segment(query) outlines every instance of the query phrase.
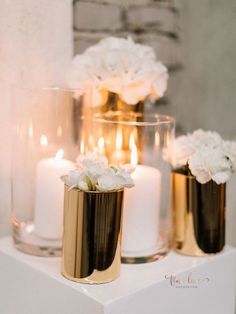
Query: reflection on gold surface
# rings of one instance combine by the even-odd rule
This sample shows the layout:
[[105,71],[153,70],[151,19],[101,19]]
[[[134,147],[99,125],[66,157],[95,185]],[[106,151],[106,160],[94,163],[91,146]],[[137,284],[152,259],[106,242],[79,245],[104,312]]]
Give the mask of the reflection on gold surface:
[[200,184],[192,175],[187,175],[180,171],[177,171],[172,173],[173,197],[173,246],[175,250],[186,255],[201,256],[208,254],[217,253],[223,249],[225,241],[225,197],[226,185],[224,184],[217,185],[215,182],[211,181],[205,184]]
[[123,191],[100,193],[102,192],[84,192],[73,189],[69,191],[67,186],[65,186],[64,215],[64,228],[63,245],[62,268],[62,274],[69,279],[84,283],[103,283],[111,281],[119,276],[121,260],[120,253],[121,227],[123,196]]

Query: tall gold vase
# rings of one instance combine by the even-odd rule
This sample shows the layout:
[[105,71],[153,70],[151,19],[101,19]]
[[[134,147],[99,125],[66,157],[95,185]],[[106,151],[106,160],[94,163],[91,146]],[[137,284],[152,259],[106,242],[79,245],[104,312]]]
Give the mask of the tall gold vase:
[[69,190],[65,184],[64,215],[64,228],[63,243],[62,266],[62,274],[67,278],[71,280],[83,283],[103,283],[111,281],[117,278],[120,272],[121,258],[121,227],[123,199],[123,190],[112,192],[83,192],[76,189]]
[[225,242],[225,204],[226,184],[217,184],[212,180],[204,185],[196,181],[195,177],[187,173],[186,169],[182,168],[174,171],[172,174],[173,194],[173,246],[175,250],[183,254],[194,256],[202,256],[219,252],[223,249]]

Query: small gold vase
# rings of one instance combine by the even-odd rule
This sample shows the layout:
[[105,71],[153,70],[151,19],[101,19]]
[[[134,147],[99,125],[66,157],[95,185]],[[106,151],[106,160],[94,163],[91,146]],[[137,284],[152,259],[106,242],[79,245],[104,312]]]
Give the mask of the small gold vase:
[[64,229],[63,240],[62,263],[62,274],[68,279],[82,283],[98,284],[109,282],[117,278],[120,272],[121,258],[121,228],[123,200],[123,190],[112,192],[83,192],[76,189],[70,189],[65,184],[64,215]]
[[192,256],[202,256],[219,252],[223,249],[225,242],[225,214],[226,184],[217,184],[212,180],[204,185],[196,181],[195,177],[188,173],[186,167],[173,171],[172,175],[173,197],[173,246],[176,251],[180,253]]
[[129,104],[122,100],[118,94],[110,92],[105,92],[104,90],[105,98],[104,96],[104,101],[99,109],[95,109],[94,111],[95,115],[97,113],[104,113],[112,111],[114,112],[139,113],[143,113],[144,111],[144,105],[145,107],[144,101],[140,101],[135,104]]

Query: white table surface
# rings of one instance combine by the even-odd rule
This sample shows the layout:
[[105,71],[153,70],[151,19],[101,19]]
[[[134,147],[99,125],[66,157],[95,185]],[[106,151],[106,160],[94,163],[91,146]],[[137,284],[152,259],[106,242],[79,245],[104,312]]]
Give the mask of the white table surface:
[[[121,276],[116,280],[107,284],[97,285],[79,284],[65,279],[60,273],[60,258],[43,258],[27,255],[18,251],[13,247],[11,237],[0,239],[0,314],[54,314],[120,313],[124,314],[151,313],[163,314],[167,313],[216,314],[233,314],[235,297],[236,249],[227,246],[222,253],[213,256],[197,258],[182,256],[172,251],[164,259],[152,263],[135,265],[122,265]],[[171,285],[170,280],[165,278],[175,274],[178,280],[182,280],[180,284]],[[44,301],[46,296],[48,307],[44,304],[40,303],[40,299]],[[188,284],[189,277],[194,280],[194,284]],[[68,304],[64,299],[63,295],[67,298]],[[14,302],[10,301],[14,295]]]

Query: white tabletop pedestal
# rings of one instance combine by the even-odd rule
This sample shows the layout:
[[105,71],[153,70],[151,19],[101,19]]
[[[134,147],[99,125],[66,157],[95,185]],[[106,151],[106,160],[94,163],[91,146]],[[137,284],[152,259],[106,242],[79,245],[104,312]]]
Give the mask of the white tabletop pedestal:
[[0,239],[0,314],[7,314],[127,314],[234,314],[235,298],[236,258],[236,249],[227,246],[222,253],[211,257],[197,258],[182,256],[172,252],[163,260],[147,264],[133,265],[122,265],[121,277],[112,283],[100,285],[84,285],[66,280],[60,273],[60,258],[41,258],[23,254],[15,249],[12,245],[11,237]]

